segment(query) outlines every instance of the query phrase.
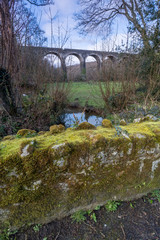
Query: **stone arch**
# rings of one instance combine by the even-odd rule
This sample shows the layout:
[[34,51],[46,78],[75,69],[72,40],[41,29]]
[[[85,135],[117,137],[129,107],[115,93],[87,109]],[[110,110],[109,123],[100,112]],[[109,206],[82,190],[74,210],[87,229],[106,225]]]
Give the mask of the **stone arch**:
[[47,59],[50,64],[51,68],[51,72],[52,70],[55,78],[56,79],[61,79],[65,80],[66,78],[66,68],[65,63],[63,57],[63,55],[62,54],[55,51],[51,51],[53,50],[49,51],[46,51],[43,55],[43,59]]
[[78,58],[81,63],[83,59],[81,55],[77,53],[73,52],[68,53],[65,57],[65,60],[68,56],[72,56],[72,55]]
[[[67,78],[69,78],[71,80],[76,81],[74,80],[79,80],[81,75],[82,69],[82,64],[83,60],[82,57],[78,54],[74,52],[71,52],[67,54],[64,58],[64,62],[65,62]],[[76,58],[77,59],[72,59],[72,57]]]
[[118,59],[114,56],[112,55],[108,55],[104,58],[107,59],[108,59],[112,61],[112,62],[116,62],[117,60]]
[[[56,53],[58,52],[52,51],[48,51],[50,52],[46,52],[43,57],[43,58],[47,58],[47,56],[52,55],[56,56],[60,61],[61,65],[62,66],[63,66],[63,62],[61,57],[60,54]],[[52,59],[50,60],[52,61]],[[53,61],[54,61],[54,60],[53,59]],[[52,63],[52,64],[53,64],[54,63]]]
[[100,56],[96,55],[98,54],[91,54],[93,53],[89,54],[86,56],[86,60],[88,56],[89,57],[92,57],[96,60],[98,69],[99,71],[101,67],[101,60]]
[[101,68],[101,60],[100,56],[96,55],[98,54],[94,54],[90,53],[92,54],[87,54],[85,61],[86,59],[86,80],[89,81],[97,81],[99,79],[99,75]]

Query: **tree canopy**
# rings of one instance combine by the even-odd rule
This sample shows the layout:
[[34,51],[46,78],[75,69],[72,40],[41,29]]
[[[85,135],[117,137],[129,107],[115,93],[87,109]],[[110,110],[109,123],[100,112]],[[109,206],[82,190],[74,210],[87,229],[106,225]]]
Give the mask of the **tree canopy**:
[[79,3],[81,5],[81,9],[80,13],[75,16],[79,22],[79,26],[82,32],[88,32],[99,29],[99,30],[107,28],[111,28],[112,24],[116,17],[123,16],[127,19],[130,24],[130,30],[135,31],[139,34],[142,39],[143,43],[146,48],[157,47],[157,43],[159,38],[159,25],[160,27],[159,20],[159,0],[91,0],[93,1],[87,0],[80,0]]

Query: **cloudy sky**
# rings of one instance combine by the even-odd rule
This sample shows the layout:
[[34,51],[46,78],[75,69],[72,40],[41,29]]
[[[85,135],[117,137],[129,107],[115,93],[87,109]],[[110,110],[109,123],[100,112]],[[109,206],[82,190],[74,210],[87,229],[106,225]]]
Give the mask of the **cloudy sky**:
[[[45,31],[45,35],[49,39],[47,44],[50,48],[51,44],[51,17],[53,25],[52,31],[54,38],[52,38],[52,47],[59,47],[79,49],[106,50],[112,51],[113,46],[117,45],[121,45],[123,40],[125,43],[127,29],[126,27],[126,23],[125,19],[121,18],[122,19],[116,21],[112,31],[112,35],[107,39],[103,39],[100,37],[95,36],[97,35],[92,34],[85,36],[80,35],[76,27],[77,23],[74,18],[74,14],[80,10],[80,6],[78,4],[78,0],[55,0],[55,4],[51,6],[42,7],[36,9],[36,13],[40,22],[41,28]],[[64,46],[63,42],[67,32],[67,38],[68,40]]]

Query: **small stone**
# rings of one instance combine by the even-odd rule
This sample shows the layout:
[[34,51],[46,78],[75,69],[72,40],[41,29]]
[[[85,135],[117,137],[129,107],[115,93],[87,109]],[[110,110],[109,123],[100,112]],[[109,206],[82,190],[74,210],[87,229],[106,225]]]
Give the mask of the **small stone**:
[[144,120],[141,118],[137,118],[133,120],[133,123],[140,123]]
[[32,190],[37,190],[41,184],[42,182],[42,180],[37,180],[39,181],[34,182],[32,188],[34,189]]
[[160,119],[150,114],[149,114],[143,118],[143,121],[158,121]]
[[84,123],[80,123],[78,127],[77,126],[76,130],[80,130],[91,129],[95,129],[97,128],[93,125],[87,122],[82,122]]
[[132,122],[136,123],[140,123],[146,121],[157,121],[160,119],[150,114],[148,114],[148,115],[142,118],[133,119],[135,120]]
[[120,125],[122,126],[126,126],[127,124],[125,120],[123,119],[121,120],[120,121]]
[[111,121],[107,119],[104,119],[102,122],[102,126],[106,128],[112,128],[113,127]]
[[61,124],[59,125],[54,125],[50,127],[50,132],[51,134],[60,133],[64,131],[65,131],[65,127]]

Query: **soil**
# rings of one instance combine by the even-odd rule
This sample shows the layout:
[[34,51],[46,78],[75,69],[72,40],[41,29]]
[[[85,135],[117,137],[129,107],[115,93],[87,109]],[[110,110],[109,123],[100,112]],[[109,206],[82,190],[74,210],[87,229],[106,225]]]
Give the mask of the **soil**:
[[134,201],[127,202],[123,202],[118,207],[116,211],[112,212],[107,211],[104,206],[99,209],[101,210],[95,210],[94,214],[95,212],[97,223],[86,214],[87,219],[81,223],[73,222],[70,216],[52,222],[41,226],[37,225],[37,230],[33,225],[19,230],[14,236],[10,237],[10,239],[23,240],[160,240],[160,202],[150,194],[146,196]]

